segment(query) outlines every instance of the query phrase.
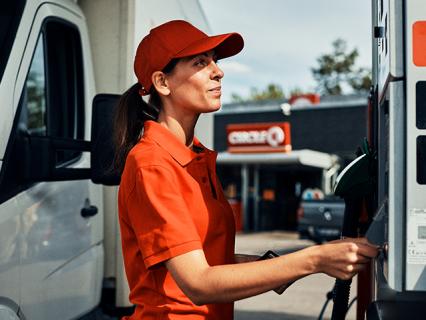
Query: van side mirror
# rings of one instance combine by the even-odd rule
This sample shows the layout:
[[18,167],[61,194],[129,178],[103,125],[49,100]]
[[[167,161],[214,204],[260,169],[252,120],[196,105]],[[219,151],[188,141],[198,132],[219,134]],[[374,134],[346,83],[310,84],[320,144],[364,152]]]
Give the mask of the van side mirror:
[[21,132],[16,145],[17,151],[21,156],[22,165],[19,174],[23,180],[32,182],[51,181],[78,180],[90,178],[90,168],[77,168],[57,167],[57,156],[58,152],[68,150],[86,152],[90,151],[90,142],[82,140],[76,140],[72,139],[43,136],[32,136],[25,133]]
[[118,173],[113,171],[113,162],[115,151],[112,132],[113,132],[113,121],[115,110],[117,106],[120,95],[110,94],[99,94],[94,97],[92,108],[91,150],[91,179],[95,184],[112,185],[119,185],[121,177]]
[[[115,149],[113,143],[113,120],[115,111],[120,95],[108,94],[100,94],[95,96],[92,107],[92,124],[91,141],[73,139],[31,135],[24,131],[19,133],[16,143],[16,151],[19,155],[20,166],[21,170],[17,174],[22,180],[31,182],[54,181],[76,180],[91,179],[95,184],[111,185],[119,185],[121,177],[118,173],[113,170],[113,164]],[[67,150],[91,153],[90,162],[91,160],[90,168],[77,168],[57,166],[57,158],[59,153]]]

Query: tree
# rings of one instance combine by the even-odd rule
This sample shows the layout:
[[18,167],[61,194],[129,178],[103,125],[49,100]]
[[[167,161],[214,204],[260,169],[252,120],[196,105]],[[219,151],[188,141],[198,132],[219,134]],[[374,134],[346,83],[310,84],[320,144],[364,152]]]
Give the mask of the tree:
[[368,92],[371,85],[371,73],[368,69],[355,67],[356,60],[359,55],[358,50],[355,48],[348,52],[346,41],[342,39],[338,39],[332,42],[333,51],[329,54],[324,54],[317,58],[318,68],[311,68],[312,73],[314,78],[317,82],[317,89],[320,94],[335,95],[343,94],[343,88],[345,85],[350,87],[355,92]]
[[243,103],[245,101],[244,98],[239,95],[240,94],[235,93],[231,93],[231,102],[234,103]]
[[297,86],[290,89],[289,94],[290,97],[295,96],[299,96],[304,94],[306,92],[299,87]]
[[241,103],[241,102],[250,101],[261,101],[265,100],[284,99],[285,97],[284,91],[280,85],[271,83],[263,90],[260,90],[254,87],[251,88],[249,97],[248,98],[244,98],[239,95],[235,93],[231,93],[231,98],[232,102]]

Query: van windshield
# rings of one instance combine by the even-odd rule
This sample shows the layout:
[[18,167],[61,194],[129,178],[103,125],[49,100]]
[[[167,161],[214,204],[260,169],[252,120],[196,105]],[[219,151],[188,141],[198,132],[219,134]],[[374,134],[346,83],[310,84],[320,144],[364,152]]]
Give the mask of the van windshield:
[[2,81],[3,76],[7,63],[10,53],[23,12],[25,6],[26,0],[17,0],[13,1],[5,1],[0,4],[0,49],[0,81]]

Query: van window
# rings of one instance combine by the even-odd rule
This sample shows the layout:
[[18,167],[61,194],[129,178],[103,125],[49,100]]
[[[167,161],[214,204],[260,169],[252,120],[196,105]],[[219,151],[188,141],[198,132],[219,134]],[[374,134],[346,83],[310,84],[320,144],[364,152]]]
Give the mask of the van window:
[[[49,18],[44,22],[31,62],[21,96],[0,174],[0,204],[31,185],[25,178],[27,156],[22,141],[30,139],[34,136],[45,136],[54,138],[77,139],[84,139],[84,83],[82,49],[79,31],[74,25],[56,18]],[[81,151],[59,150],[56,154],[56,166],[61,167],[69,165],[79,159],[81,155]]]
[[[45,25],[44,31],[46,43],[46,54],[45,58],[48,62],[47,66],[47,106],[48,110],[47,127],[47,135],[51,137],[78,139],[84,139],[84,80],[83,73],[82,52],[80,36],[77,28],[70,24],[55,20],[50,20]],[[57,166],[74,160],[80,156],[82,152],[66,151],[62,151],[57,153]]]
[[43,45],[44,45],[43,37],[41,36],[38,41],[31,65],[24,88],[23,96],[26,98],[26,102],[21,112],[21,122],[20,120],[21,130],[24,129],[31,135],[46,135],[46,87],[44,53]]
[[[78,30],[70,24],[53,19],[46,22],[34,55],[28,76],[23,94],[26,98],[21,112],[20,127],[25,127],[29,135],[44,135],[57,138],[84,139],[84,86],[81,44]],[[62,150],[57,152],[57,166],[68,164],[80,156],[81,152]]]

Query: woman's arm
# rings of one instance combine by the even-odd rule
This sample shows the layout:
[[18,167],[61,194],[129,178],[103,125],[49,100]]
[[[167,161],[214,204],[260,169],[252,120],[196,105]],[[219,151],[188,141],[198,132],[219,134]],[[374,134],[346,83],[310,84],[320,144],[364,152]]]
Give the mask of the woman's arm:
[[344,279],[349,279],[357,273],[369,259],[377,254],[377,249],[369,244],[363,239],[346,239],[323,245],[311,247],[273,259],[237,264],[214,266],[209,266],[202,250],[197,250],[178,256],[166,261],[166,266],[181,289],[195,304],[200,305],[211,303],[230,302],[260,294],[278,287],[284,284],[314,273],[323,272],[333,277]]
[[257,260],[261,257],[257,255],[241,254],[235,254],[235,263],[243,263],[252,262]]

